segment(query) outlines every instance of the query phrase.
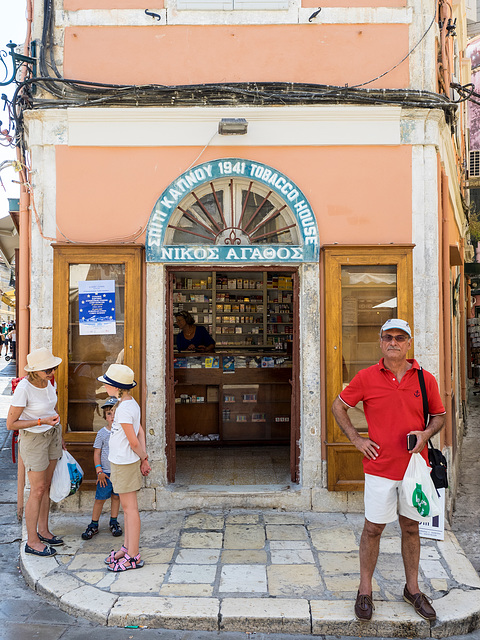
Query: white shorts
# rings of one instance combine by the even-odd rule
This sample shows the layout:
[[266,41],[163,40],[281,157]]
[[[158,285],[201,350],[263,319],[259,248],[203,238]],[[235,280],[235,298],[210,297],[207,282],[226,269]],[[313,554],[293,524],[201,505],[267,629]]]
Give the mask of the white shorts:
[[418,522],[425,520],[425,517],[420,515],[417,510],[406,502],[400,489],[403,481],[396,481],[381,477],[368,474],[365,474],[365,489],[364,493],[365,509],[365,518],[369,521],[376,524],[386,524],[397,520],[397,514]]

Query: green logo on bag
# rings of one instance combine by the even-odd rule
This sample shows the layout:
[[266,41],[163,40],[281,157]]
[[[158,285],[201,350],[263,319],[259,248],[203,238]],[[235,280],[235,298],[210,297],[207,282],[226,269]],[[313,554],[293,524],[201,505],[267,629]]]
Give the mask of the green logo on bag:
[[424,517],[428,516],[430,512],[430,505],[427,497],[422,489],[422,485],[417,483],[414,491],[412,495],[412,503],[420,515]]

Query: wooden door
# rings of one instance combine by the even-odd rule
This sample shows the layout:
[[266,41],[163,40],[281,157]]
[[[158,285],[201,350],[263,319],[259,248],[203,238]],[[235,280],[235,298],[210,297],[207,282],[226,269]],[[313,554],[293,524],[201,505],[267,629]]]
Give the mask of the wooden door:
[[[97,432],[105,423],[101,406],[106,397],[97,378],[113,363],[117,362],[125,364],[133,369],[137,385],[131,393],[140,403],[141,391],[142,264],[143,246],[109,246],[97,247],[79,245],[71,246],[58,245],[54,247],[53,353],[63,359],[56,376],[58,388],[59,408],[64,438],[68,448],[81,464],[85,472],[84,488],[95,489],[95,478],[92,447]],[[113,282],[114,293],[111,298],[115,307],[114,323],[106,329],[87,328],[81,320],[79,283],[94,283],[100,281]]]
[[[333,401],[359,370],[374,364],[380,360],[379,332],[382,325],[388,318],[400,317],[406,320],[413,326],[412,245],[392,246],[353,247],[338,246],[324,248],[326,329],[326,373],[328,489],[336,491],[353,491],[363,489],[364,478],[361,454],[349,441],[337,425],[330,410]],[[349,416],[360,433],[367,434],[367,426],[360,402],[355,408],[349,410]]]

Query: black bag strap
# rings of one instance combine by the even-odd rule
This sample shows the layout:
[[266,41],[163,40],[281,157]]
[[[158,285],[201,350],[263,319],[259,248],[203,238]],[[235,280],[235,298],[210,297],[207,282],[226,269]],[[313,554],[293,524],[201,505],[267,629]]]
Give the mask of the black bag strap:
[[[428,424],[429,418],[429,412],[427,396],[423,370],[421,366],[417,371],[421,392],[422,394],[423,408],[425,427],[426,428]],[[429,449],[434,449],[433,445],[430,438],[427,443]]]
[[424,377],[423,368],[420,367],[417,371],[421,392],[422,394],[423,408],[425,427],[426,428],[428,424],[429,416],[428,400],[427,399],[426,389]]

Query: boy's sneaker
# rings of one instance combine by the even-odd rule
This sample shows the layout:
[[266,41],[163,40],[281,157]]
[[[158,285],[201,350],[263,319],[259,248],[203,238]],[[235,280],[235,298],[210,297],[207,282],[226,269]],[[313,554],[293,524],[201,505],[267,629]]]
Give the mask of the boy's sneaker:
[[118,523],[119,522],[111,522],[110,525],[110,529],[114,537],[118,537],[122,535],[123,532],[121,528]]
[[89,524],[86,529],[84,533],[81,534],[82,539],[86,540],[90,540],[93,536],[99,532],[98,526],[93,525]]

